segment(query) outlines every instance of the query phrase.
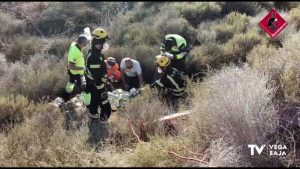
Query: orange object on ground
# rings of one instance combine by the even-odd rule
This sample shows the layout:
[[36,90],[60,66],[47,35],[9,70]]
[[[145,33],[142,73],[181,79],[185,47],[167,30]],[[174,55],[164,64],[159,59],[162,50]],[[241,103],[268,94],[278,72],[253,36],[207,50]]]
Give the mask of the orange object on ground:
[[117,82],[121,80],[121,73],[119,69],[119,65],[117,63],[113,66],[109,68],[109,65],[108,67],[106,59],[105,62],[107,66],[107,73],[108,78],[112,78],[114,82]]

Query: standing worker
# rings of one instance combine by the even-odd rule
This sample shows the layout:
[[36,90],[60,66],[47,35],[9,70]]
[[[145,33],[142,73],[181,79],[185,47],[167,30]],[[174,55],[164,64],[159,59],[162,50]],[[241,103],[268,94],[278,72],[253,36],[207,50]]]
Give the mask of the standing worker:
[[186,40],[181,36],[176,34],[169,34],[165,36],[164,39],[163,43],[160,49],[162,54],[166,55],[167,57],[171,59],[171,66],[175,68],[184,74],[185,72],[185,62],[188,51],[187,44]]
[[141,67],[139,62],[136,60],[129,58],[125,58],[121,61],[120,66],[122,75],[122,79],[125,90],[129,91],[130,90],[133,88],[137,89],[142,88],[143,84],[143,79]]
[[84,55],[82,52],[82,50],[86,45],[88,41],[85,35],[80,35],[77,40],[76,42],[72,42],[69,49],[68,58],[68,70],[69,80],[65,88],[65,91],[62,97],[63,101],[66,102],[71,99],[70,97],[73,91],[75,86],[76,86],[82,91],[86,90],[86,82],[84,74],[85,64]]
[[[170,63],[171,62],[169,58],[163,55],[158,55],[155,62],[156,64],[158,73],[163,73],[162,77],[154,82],[154,83],[150,85],[150,88],[155,88],[162,92],[167,99],[168,100],[168,104],[173,106],[175,110],[177,110],[179,101],[182,100],[186,99],[187,95],[186,88],[186,81],[182,74],[175,68],[172,67]],[[167,90],[166,95],[165,93],[165,89]]]
[[[104,55],[101,52],[108,49],[109,47],[107,43],[108,36],[108,32],[101,28],[96,28],[92,33],[91,48],[88,53],[86,65],[86,71],[87,89],[89,93],[83,96],[85,105],[86,105],[89,111],[90,118],[89,129],[89,137],[87,142],[92,145],[96,145],[107,136],[107,130],[106,126],[110,117],[112,109],[110,103],[108,99],[107,89],[106,87],[108,79],[107,77],[107,73]],[[99,115],[98,110],[100,105],[101,111]]]
[[[108,49],[108,45],[106,41],[108,38],[108,33],[105,29],[98,28],[92,32],[92,37],[91,48],[88,53],[86,67],[86,71],[87,89],[91,93],[84,95],[84,101],[88,108],[90,113],[90,117],[95,119],[100,118],[100,124],[107,124],[109,118],[111,114],[111,106],[108,99],[106,84],[107,84],[107,73],[104,55],[101,52],[104,50]],[[99,117],[98,110],[99,105],[101,108],[101,112]]]

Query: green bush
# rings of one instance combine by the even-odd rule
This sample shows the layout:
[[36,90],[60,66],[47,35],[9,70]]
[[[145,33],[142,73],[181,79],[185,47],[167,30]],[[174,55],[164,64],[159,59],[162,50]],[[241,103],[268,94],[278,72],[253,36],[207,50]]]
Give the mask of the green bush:
[[[220,59],[222,56],[223,50],[222,52],[222,47],[216,43],[208,43],[200,46],[194,47],[190,52],[191,62],[198,62],[201,66],[202,69],[206,68],[206,65],[208,65],[215,68],[220,64]],[[199,68],[200,70],[200,67]]]
[[222,23],[213,26],[213,29],[216,33],[216,40],[222,43],[224,43],[226,42],[233,37],[234,34],[243,33],[247,30],[247,25],[249,24],[250,18],[248,17],[244,14],[236,13],[237,12],[233,12],[229,14],[225,16],[225,18],[220,21]]
[[225,24],[219,24],[221,25],[217,25],[213,28],[216,28],[214,29],[216,33],[216,41],[219,41],[221,43],[225,43],[230,39],[232,38],[235,33],[234,28],[234,26],[233,25]]
[[156,50],[155,48],[144,45],[139,45],[135,47],[132,52],[132,56],[138,60],[140,62],[143,74],[144,80],[148,83],[152,83],[155,79],[156,76],[155,75],[157,71],[156,72],[156,67],[154,63],[155,61],[155,56],[159,54],[160,54],[159,47],[156,47]]
[[160,42],[159,33],[151,28],[147,27],[146,28],[143,24],[139,23],[140,24],[134,24],[127,27],[125,35],[124,35],[122,44],[127,47],[133,47],[137,45],[144,44],[150,45],[154,45]]
[[228,14],[229,13],[233,12],[237,12],[248,15],[252,16],[256,15],[259,11],[259,3],[257,2],[220,2],[218,3],[221,7],[222,11],[222,15],[224,16]]
[[250,32],[237,34],[225,44],[223,45],[224,55],[226,62],[231,62],[231,61],[235,62],[244,61],[246,60],[246,55],[249,51],[253,49],[254,46],[261,43],[262,38],[257,32],[253,31],[248,31]]
[[219,5],[215,2],[183,2],[179,3],[177,2],[171,4],[171,8],[173,8],[180,11],[180,12],[186,20],[187,19],[192,26],[197,27],[202,21],[207,20],[211,20],[215,19],[219,17],[222,10],[221,6]]
[[195,42],[197,33],[195,29],[190,24],[186,19],[180,17],[178,12],[176,11],[165,11],[167,12],[162,12],[157,15],[163,16],[158,19],[160,20],[155,21],[154,30],[159,32],[160,38],[158,39],[162,42],[163,37],[168,34],[178,34],[182,36],[186,39],[189,44],[193,44]]

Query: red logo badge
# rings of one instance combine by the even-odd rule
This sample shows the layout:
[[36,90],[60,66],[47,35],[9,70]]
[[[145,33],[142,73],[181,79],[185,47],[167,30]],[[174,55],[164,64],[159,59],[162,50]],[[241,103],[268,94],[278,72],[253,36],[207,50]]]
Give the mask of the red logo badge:
[[274,39],[288,24],[280,15],[275,9],[273,9],[260,21],[259,25]]

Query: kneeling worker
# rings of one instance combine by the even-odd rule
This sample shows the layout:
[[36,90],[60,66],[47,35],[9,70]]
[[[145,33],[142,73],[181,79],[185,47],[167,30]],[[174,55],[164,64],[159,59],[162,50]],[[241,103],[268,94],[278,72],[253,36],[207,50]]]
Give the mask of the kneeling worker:
[[121,73],[119,69],[119,66],[115,59],[116,58],[110,57],[108,58],[106,59],[108,60],[104,60],[106,64],[107,70],[107,74],[109,81],[109,86],[111,91],[115,89],[117,87],[113,86],[121,81],[121,77],[122,77]]
[[125,90],[128,91],[133,88],[137,89],[142,88],[143,84],[143,80],[141,67],[139,62],[136,60],[129,58],[124,58],[121,62],[120,66],[122,75],[122,79]]
[[171,104],[177,111],[178,107],[178,103],[180,99],[184,99],[187,97],[186,86],[186,81],[183,76],[181,72],[180,72],[175,68],[170,65],[170,59],[166,56],[162,55],[158,55],[155,62],[157,67],[158,73],[163,73],[162,77],[154,82],[154,83],[150,85],[150,88],[155,88],[159,90],[160,91],[164,92],[165,89],[167,89],[166,95],[169,104]]

